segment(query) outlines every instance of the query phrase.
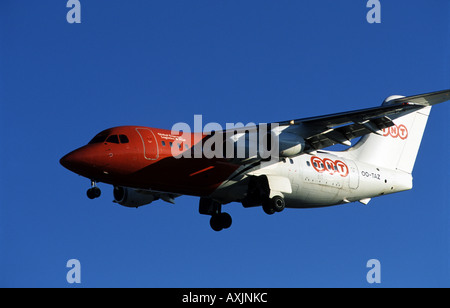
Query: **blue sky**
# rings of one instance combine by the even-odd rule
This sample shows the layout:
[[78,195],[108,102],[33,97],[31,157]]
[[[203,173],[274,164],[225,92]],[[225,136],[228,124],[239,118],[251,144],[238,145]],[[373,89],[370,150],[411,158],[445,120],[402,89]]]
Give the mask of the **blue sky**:
[[[99,130],[118,125],[141,125],[170,129],[175,122],[193,123],[194,114],[203,114],[203,122],[268,122],[319,115],[379,105],[388,96],[394,94],[412,95],[450,88],[450,2],[445,0],[420,1],[414,0],[381,1],[381,24],[368,24],[366,1],[218,1],[81,1],[81,25],[66,22],[66,1],[7,1],[0,1],[0,127],[3,133],[0,153],[0,286],[39,287],[317,287],[450,287],[449,128],[450,102],[433,108],[414,170],[414,188],[410,191],[374,199],[366,206],[358,204],[316,209],[287,209],[281,214],[268,216],[259,208],[245,209],[235,202],[224,207],[233,217],[233,228],[217,233],[209,228],[209,217],[198,214],[198,198],[186,196],[177,199],[176,205],[158,202],[134,210],[112,203],[112,187],[101,183],[102,197],[93,201],[86,198],[89,181],[66,170],[59,164],[59,157],[88,142]],[[369,285],[366,280],[366,261],[374,258],[381,262],[381,285]],[[81,285],[71,285],[66,282],[66,261],[77,258],[81,264]]]

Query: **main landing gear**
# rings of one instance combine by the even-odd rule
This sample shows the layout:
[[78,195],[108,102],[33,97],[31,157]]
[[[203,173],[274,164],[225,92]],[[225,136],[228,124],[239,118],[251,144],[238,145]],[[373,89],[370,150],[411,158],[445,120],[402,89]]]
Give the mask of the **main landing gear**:
[[222,229],[226,229],[230,227],[232,223],[232,219],[229,214],[221,211],[221,204],[209,198],[201,197],[199,205],[199,213],[206,215],[211,215],[210,224],[211,228],[215,231],[221,231]]
[[283,197],[271,191],[268,181],[266,176],[260,176],[256,177],[251,177],[248,187],[247,196],[242,200],[242,204],[245,208],[258,206],[262,206],[263,210],[266,214],[271,215],[277,212],[282,212],[285,208],[285,201]]
[[[210,224],[211,228],[215,231],[220,231],[228,228],[232,225],[232,220],[231,216],[227,213],[221,211],[221,204],[209,198],[201,197],[199,205],[199,213],[205,215],[211,215]],[[243,205],[245,207],[260,206],[262,205],[263,210],[266,214],[271,215],[277,212],[282,212],[285,208],[285,201],[283,197],[278,195],[276,195],[271,198],[267,196],[264,197],[260,196],[258,201],[252,201],[244,200]]]
[[90,199],[94,199],[100,197],[101,193],[101,190],[97,187],[96,182],[97,181],[91,180],[91,188],[87,190],[87,197]]
[[211,228],[215,231],[221,231],[222,229],[226,229],[230,227],[232,223],[232,219],[230,215],[226,212],[222,212],[211,216],[210,223]]
[[285,201],[283,197],[277,195],[269,199],[268,196],[262,203],[263,210],[266,214],[271,215],[275,213],[276,212],[280,212],[284,210],[285,206]]

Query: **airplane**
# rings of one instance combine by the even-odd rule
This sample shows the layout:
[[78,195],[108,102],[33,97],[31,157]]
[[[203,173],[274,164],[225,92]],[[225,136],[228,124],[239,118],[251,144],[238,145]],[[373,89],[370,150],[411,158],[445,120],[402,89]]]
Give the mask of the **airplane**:
[[[88,199],[100,198],[101,192],[96,184],[100,182],[113,185],[114,202],[127,207],[139,207],[160,199],[175,204],[175,198],[185,195],[199,196],[199,214],[210,215],[210,227],[216,231],[229,228],[233,222],[231,216],[222,210],[222,206],[234,202],[240,202],[245,208],[259,206],[269,215],[282,211],[286,208],[313,208],[359,202],[366,205],[372,198],[412,189],[412,173],[421,141],[432,106],[450,100],[450,89],[408,97],[396,95],[385,98],[381,106],[321,116],[262,124],[220,131],[202,132],[177,131],[139,126],[120,126],[107,129],[99,133],[86,145],[71,152],[60,159],[60,164],[69,170],[91,180],[91,186],[87,191]],[[337,144],[346,145],[344,150],[325,149]],[[211,157],[204,146],[209,142],[211,151],[219,154]],[[351,140],[361,137],[353,146]],[[261,146],[254,151],[255,144]],[[264,155],[270,150],[271,156]]]

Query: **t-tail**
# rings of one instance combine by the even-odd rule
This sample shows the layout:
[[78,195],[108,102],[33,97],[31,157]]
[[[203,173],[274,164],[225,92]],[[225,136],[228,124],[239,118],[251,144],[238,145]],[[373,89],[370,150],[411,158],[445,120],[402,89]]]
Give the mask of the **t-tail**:
[[450,90],[446,90],[420,95],[405,97],[396,95],[388,97],[382,104],[386,105],[400,102],[404,103],[423,106],[422,108],[413,112],[403,114],[399,114],[390,118],[395,125],[373,133],[363,136],[360,141],[347,151],[347,154],[355,160],[381,167],[405,172],[411,174],[413,169],[430,112],[433,105],[450,100]]

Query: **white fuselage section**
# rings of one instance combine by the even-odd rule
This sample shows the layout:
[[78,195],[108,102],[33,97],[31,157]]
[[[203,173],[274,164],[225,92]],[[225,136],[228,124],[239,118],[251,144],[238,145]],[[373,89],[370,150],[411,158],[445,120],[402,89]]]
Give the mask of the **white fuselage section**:
[[292,193],[284,195],[287,207],[307,207],[326,206],[357,201],[368,202],[366,199],[396,192],[407,190],[412,188],[412,175],[399,171],[391,170],[340,157],[329,152],[327,153],[319,153],[315,155],[302,155],[298,157],[287,160],[281,163],[280,169],[290,180],[292,184]]
[[[347,152],[321,151],[313,155],[305,154],[291,158],[286,158],[277,163],[264,165],[260,168],[249,173],[254,176],[265,175],[269,177],[289,179],[291,188],[274,193],[284,196],[287,208],[303,208],[328,206],[358,201],[366,204],[371,198],[392,193],[408,190],[412,188],[412,178],[411,174],[401,171],[388,169],[356,161],[344,157]],[[238,182],[231,183],[227,182],[214,193],[215,197],[226,203],[236,200],[236,196],[243,193]]]

